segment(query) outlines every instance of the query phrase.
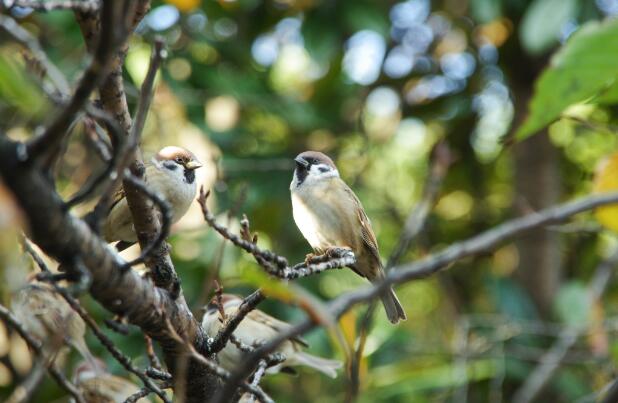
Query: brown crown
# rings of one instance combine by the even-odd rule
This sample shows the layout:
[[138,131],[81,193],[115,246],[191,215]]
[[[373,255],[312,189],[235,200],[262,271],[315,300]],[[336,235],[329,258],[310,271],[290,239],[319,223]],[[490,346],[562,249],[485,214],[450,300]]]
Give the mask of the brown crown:
[[314,151],[305,151],[297,156],[297,158],[302,158],[311,164],[324,164],[336,169],[335,165],[331,158],[324,154],[320,152]]

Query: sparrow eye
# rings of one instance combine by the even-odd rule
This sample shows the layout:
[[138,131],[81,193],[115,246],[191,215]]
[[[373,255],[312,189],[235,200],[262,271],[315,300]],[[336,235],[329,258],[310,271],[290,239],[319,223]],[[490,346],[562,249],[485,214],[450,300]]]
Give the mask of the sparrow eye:
[[181,164],[182,164],[182,159],[180,157],[176,157],[175,160],[176,163]]

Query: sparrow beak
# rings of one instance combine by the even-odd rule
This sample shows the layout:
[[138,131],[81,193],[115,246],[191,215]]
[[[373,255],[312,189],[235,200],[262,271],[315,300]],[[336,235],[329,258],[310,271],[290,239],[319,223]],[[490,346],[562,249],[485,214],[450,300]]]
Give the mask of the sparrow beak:
[[202,167],[202,164],[196,160],[191,160],[185,164],[185,168],[190,170],[194,170],[199,168]]
[[298,165],[303,167],[306,168],[310,165],[309,164],[305,159],[301,157],[298,157],[293,160],[298,164]]

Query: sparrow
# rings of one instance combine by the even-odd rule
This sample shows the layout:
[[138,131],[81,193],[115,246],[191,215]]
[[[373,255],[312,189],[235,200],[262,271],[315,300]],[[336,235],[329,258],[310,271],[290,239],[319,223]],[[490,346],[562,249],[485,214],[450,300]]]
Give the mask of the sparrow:
[[[176,222],[186,213],[195,197],[197,188],[195,170],[203,166],[192,153],[184,148],[173,146],[167,146],[157,153],[146,167],[145,179],[149,187],[164,198],[172,206],[172,223]],[[133,225],[132,216],[122,187],[120,187],[113,198],[108,215],[104,223],[103,234],[106,241],[111,242],[120,241],[117,246],[120,251],[137,242],[137,237]]]
[[[336,370],[343,366],[340,361],[326,359],[305,353],[301,350],[309,345],[301,338],[293,338],[282,343],[276,351],[285,357],[284,361],[267,369],[266,373],[272,374],[281,372],[296,373],[291,367],[300,365],[312,368],[332,378],[337,376]],[[278,334],[289,329],[291,325],[275,318],[259,310],[255,309],[248,313],[235,330],[233,334],[242,344],[252,347],[256,347],[275,338]],[[215,337],[224,324],[225,320],[221,316],[215,297],[207,307],[202,320],[202,328],[209,337]],[[224,348],[217,354],[221,366],[229,371],[233,371],[246,355],[233,342],[228,342]],[[229,294],[222,294],[222,300],[223,310],[226,316],[234,315],[243,301],[240,296]]]
[[[321,152],[307,151],[298,155],[294,160],[296,165],[290,187],[294,220],[301,233],[316,253],[323,254],[334,248],[349,248],[355,254],[356,262],[351,268],[358,274],[372,282],[379,282],[386,276],[381,260],[377,241],[370,222],[359,199],[345,182],[341,179],[338,171],[332,160]],[[406,319],[406,315],[392,288],[380,296],[388,319],[393,324]]]
[[47,361],[52,364],[58,356],[67,352],[66,345],[73,346],[88,362],[94,362],[94,358],[87,346],[84,338],[86,327],[82,319],[59,294],[55,292],[51,286],[44,283],[36,282],[29,284],[17,292],[13,298],[11,305],[14,313],[29,333],[42,343],[43,351]]
[[[93,363],[85,361],[79,364],[75,369],[73,382],[82,394],[86,402],[91,403],[124,403],[128,397],[140,390],[138,386],[131,382],[123,378],[111,374],[107,371],[107,367],[103,361],[97,359]],[[141,398],[136,402],[145,403],[150,401],[147,398]]]

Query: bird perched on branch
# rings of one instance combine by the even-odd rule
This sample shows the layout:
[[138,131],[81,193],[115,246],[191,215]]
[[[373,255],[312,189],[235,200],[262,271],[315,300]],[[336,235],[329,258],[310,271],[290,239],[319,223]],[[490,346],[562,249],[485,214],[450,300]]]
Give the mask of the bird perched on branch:
[[[350,248],[355,254],[356,262],[351,268],[358,274],[372,282],[378,282],[386,276],[380,257],[377,241],[370,222],[360,201],[346,183],[340,178],[338,170],[331,159],[322,153],[313,151],[307,151],[298,155],[295,159],[296,166],[290,187],[294,220],[300,231],[316,253],[323,254],[334,248]],[[393,324],[406,319],[406,315],[392,288],[389,288],[381,297],[389,321]]]
[[[77,366],[74,372],[74,383],[88,403],[124,403],[128,397],[138,392],[141,389],[133,383],[121,377],[115,376],[107,372],[107,367],[103,361],[96,359],[95,363],[87,362],[83,362]],[[141,398],[136,402],[143,403],[150,402],[147,398]]]
[[[176,222],[186,213],[195,197],[197,187],[196,183],[195,170],[203,166],[192,153],[184,148],[173,146],[167,146],[159,151],[152,159],[146,168],[146,181],[150,189],[162,196],[172,207],[172,223]],[[132,217],[122,186],[114,196],[109,213],[105,222],[103,234],[107,242],[121,241],[117,246],[120,251],[138,241],[133,225]]]
[[62,355],[67,351],[64,346],[69,345],[75,348],[88,362],[94,362],[94,358],[87,347],[85,340],[85,324],[83,320],[59,294],[54,291],[52,287],[44,283],[35,283],[29,284],[17,292],[12,301],[12,307],[13,311],[29,333],[41,342],[47,363],[53,363],[58,355]]
[[[299,338],[293,338],[281,344],[275,352],[283,355],[284,361],[268,368],[265,373],[276,373],[281,372],[296,373],[291,367],[296,366],[306,366],[314,369],[332,378],[337,376],[336,370],[342,366],[341,362],[319,357],[303,352],[303,348],[308,346],[306,342]],[[233,333],[234,337],[244,345],[253,348],[271,340],[290,328],[290,324],[279,320],[255,308],[243,319]],[[221,318],[220,308],[215,297],[207,307],[202,322],[202,327],[209,337],[215,337],[221,328],[225,326],[225,319]],[[229,340],[226,346],[217,354],[221,366],[229,371],[233,371],[243,360],[246,354]],[[235,315],[243,300],[238,296],[230,294],[222,294],[222,309],[227,317]]]

